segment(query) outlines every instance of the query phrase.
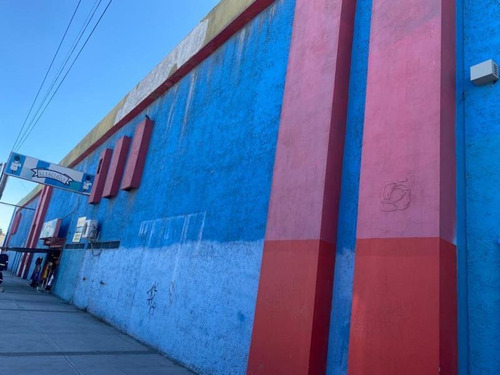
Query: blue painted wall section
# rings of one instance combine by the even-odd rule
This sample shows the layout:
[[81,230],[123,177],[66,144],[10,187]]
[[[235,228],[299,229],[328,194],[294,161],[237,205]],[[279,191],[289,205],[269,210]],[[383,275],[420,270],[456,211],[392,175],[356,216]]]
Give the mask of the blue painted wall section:
[[[9,247],[26,247],[27,238],[33,222],[33,220],[40,196],[38,196],[25,207],[32,209],[22,209],[20,212],[22,213],[22,217],[17,233],[10,238],[9,243]],[[9,258],[9,270],[16,272],[22,257],[22,253],[10,251],[8,252]],[[31,276],[31,273],[28,275]],[[11,222],[12,225],[12,219]]]
[[295,4],[295,0],[278,0],[165,94],[77,166],[82,171],[95,172],[97,160],[102,149],[113,146],[122,135],[133,136],[135,128],[147,114],[155,123],[140,189],[129,192],[121,191],[117,197],[94,206],[87,204],[87,198],[60,190],[54,190],[46,219],[63,218],[63,227],[70,243],[79,217],[98,219],[100,223],[100,241],[121,241],[118,250],[64,250],[55,285],[55,293],[109,322],[200,373],[223,374],[245,374],[253,322],[277,138]]
[[[464,151],[466,170],[465,194],[466,198],[464,210],[466,210],[467,238],[466,248],[467,262],[468,317],[469,351],[469,374],[474,375],[489,375],[500,374],[500,246],[497,241],[500,237],[500,195],[498,189],[500,182],[499,164],[497,155],[500,148],[500,113],[498,109],[498,99],[500,95],[500,87],[499,83],[476,87],[470,82],[469,67],[491,58],[500,63],[499,4],[497,0],[464,0],[465,21],[464,26],[464,67],[462,75],[465,102],[463,115],[465,134]],[[462,367],[462,374],[466,373]]]
[[330,328],[330,334],[327,365],[327,374],[338,375],[347,375],[349,336],[351,315],[357,219],[362,140],[364,120],[368,62],[372,0],[357,0],[352,56],[352,61],[349,92],[349,102],[344,155],[338,234],[333,297]]

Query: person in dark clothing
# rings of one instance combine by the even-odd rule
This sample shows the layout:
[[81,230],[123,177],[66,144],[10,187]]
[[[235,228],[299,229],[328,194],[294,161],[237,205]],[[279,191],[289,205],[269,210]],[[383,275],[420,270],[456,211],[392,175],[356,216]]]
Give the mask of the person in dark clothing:
[[41,272],[41,264],[43,260],[40,256],[36,261],[34,270],[31,277],[32,282],[28,285],[31,286],[33,288],[37,288],[38,286],[39,281]]
[[6,254],[6,250],[2,250],[1,254],[0,255],[0,292],[4,293],[4,289],[2,285],[3,281],[3,275],[2,271],[7,270],[9,256]]

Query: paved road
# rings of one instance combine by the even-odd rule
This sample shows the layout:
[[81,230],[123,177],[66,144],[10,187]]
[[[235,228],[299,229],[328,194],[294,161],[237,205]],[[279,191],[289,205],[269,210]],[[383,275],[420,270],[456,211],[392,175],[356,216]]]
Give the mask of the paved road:
[[0,293],[0,374],[5,375],[125,375],[192,375],[193,373],[179,366],[128,336],[71,305],[65,303],[54,296],[38,292],[26,285],[28,281],[12,276],[9,272],[4,272],[4,281],[5,293]]

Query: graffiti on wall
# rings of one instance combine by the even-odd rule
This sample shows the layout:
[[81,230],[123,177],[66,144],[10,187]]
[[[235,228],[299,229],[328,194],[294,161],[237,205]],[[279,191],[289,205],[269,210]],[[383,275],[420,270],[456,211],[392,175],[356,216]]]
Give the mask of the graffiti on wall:
[[408,179],[405,178],[397,182],[392,182],[385,185],[383,191],[382,198],[380,202],[380,210],[384,212],[388,212],[401,211],[405,210],[409,208],[411,203],[411,189],[408,185]]
[[156,302],[156,298],[158,291],[158,283],[156,282],[155,281],[151,288],[147,291],[147,304],[149,308],[148,313],[150,316],[154,316],[154,313],[157,305]]
[[143,221],[140,226],[139,231],[139,238],[141,238],[144,245],[150,248],[161,247],[171,245],[177,243],[195,242],[199,244],[202,238],[205,222],[206,212],[162,218],[154,220]]

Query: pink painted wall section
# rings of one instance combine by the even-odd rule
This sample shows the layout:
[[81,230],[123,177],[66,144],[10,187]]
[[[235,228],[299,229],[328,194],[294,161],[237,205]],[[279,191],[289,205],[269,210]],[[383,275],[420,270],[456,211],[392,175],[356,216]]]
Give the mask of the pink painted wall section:
[[142,175],[144,168],[154,122],[147,118],[137,126],[133,140],[129,157],[127,162],[121,187],[122,190],[126,190],[137,189],[140,185]]
[[111,149],[106,149],[101,152],[98,164],[98,169],[95,177],[94,182],[90,196],[88,202],[91,204],[97,204],[101,201],[106,180],[109,168],[111,161],[113,150]]
[[441,36],[442,40],[441,57],[442,74],[441,77],[441,137],[440,158],[441,162],[440,219],[440,232],[441,238],[447,239],[451,242],[456,244],[456,157],[455,134],[456,112],[456,6],[455,0],[443,0],[442,5],[442,29]]
[[448,242],[438,238],[401,238],[397,239],[367,239],[357,241],[354,289],[349,349],[348,375],[457,375],[457,301],[456,272],[456,247]]
[[337,209],[338,203],[347,106],[346,102],[348,87],[355,1],[299,0],[297,4],[287,76],[274,172],[266,236],[266,240],[297,240],[320,239],[334,243],[336,235]]
[[425,237],[441,237],[454,243],[455,208],[454,203],[454,104],[455,100],[454,83],[455,68],[454,44],[454,2],[450,0],[404,0],[396,2],[387,0],[374,0],[370,48],[360,194],[358,226],[358,238]]
[[455,234],[455,67],[455,3],[451,0],[374,0],[370,47],[359,205],[348,371],[350,375],[442,374],[457,375],[457,286]]
[[116,144],[111,161],[108,174],[104,188],[103,197],[108,198],[114,197],[118,195],[119,190],[130,145],[131,139],[125,135],[124,137],[120,138]]
[[278,141],[263,257],[247,374],[323,374],[326,370],[326,364],[335,256],[336,233],[345,129],[355,5],[353,0],[297,0]]

